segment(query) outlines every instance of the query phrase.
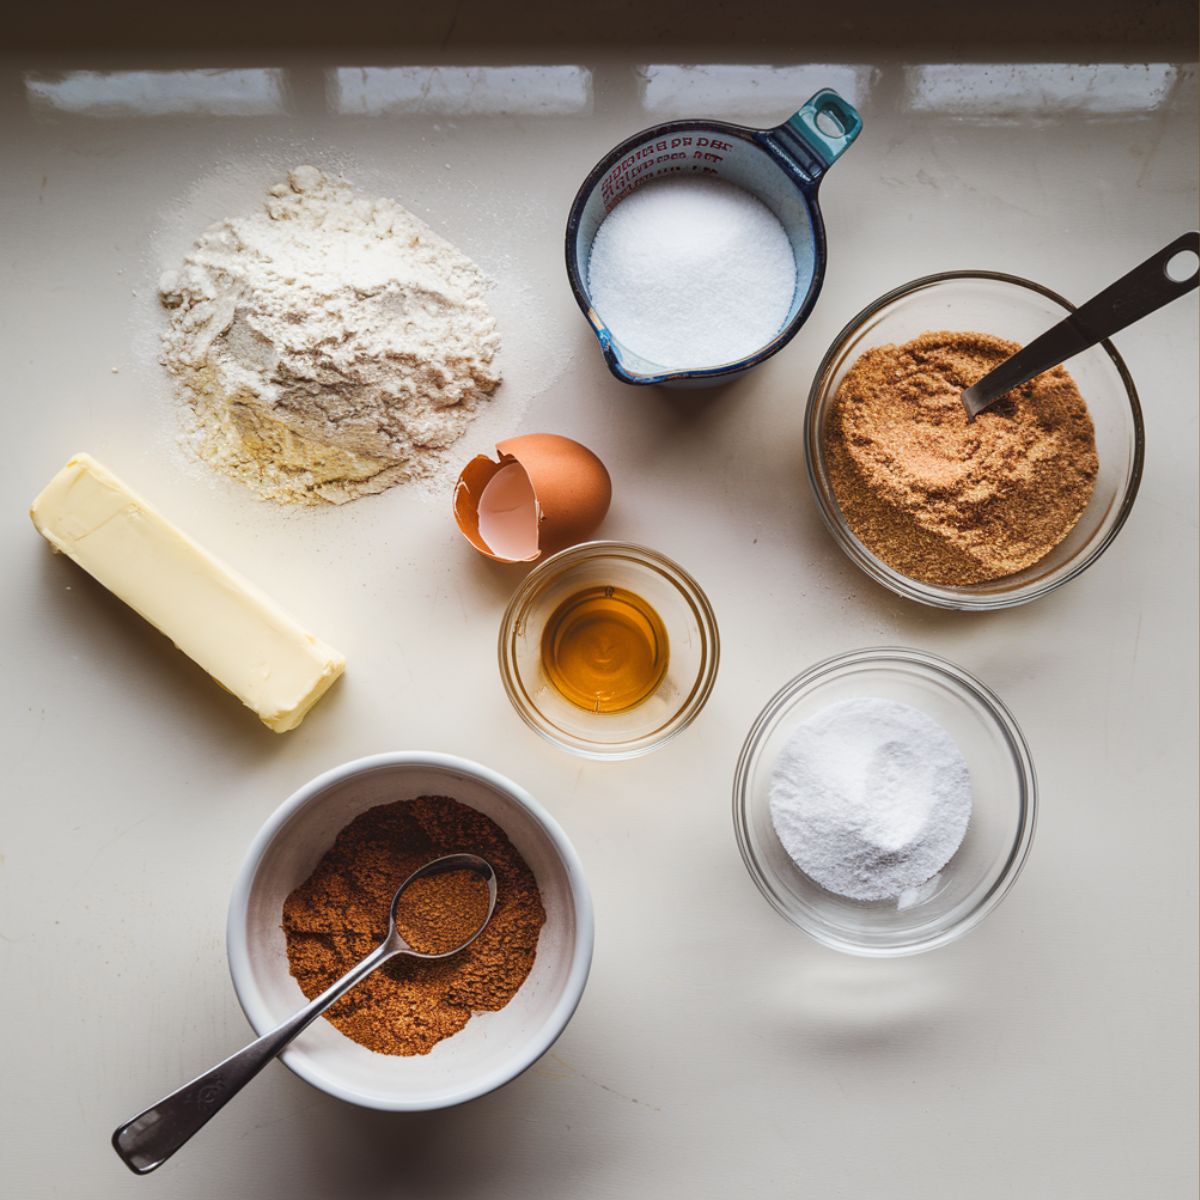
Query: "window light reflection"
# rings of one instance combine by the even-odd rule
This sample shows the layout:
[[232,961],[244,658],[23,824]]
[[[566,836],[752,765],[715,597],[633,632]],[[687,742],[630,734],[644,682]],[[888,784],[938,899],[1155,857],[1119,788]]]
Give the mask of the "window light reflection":
[[32,109],[93,117],[147,117],[189,115],[231,116],[264,116],[284,112],[284,72],[278,69],[256,68],[252,69],[207,69],[160,71],[73,71],[60,74],[30,73],[25,76],[25,89]]
[[821,88],[831,87],[857,108],[864,108],[877,70],[867,65],[815,64],[780,66],[737,64],[653,64],[640,67],[642,105],[647,112],[663,118],[734,114],[776,114],[781,121]]
[[1017,64],[930,64],[905,68],[905,106],[909,111],[981,119],[1022,119],[1074,115],[1125,116],[1147,114],[1160,108],[1168,98],[1177,75],[1177,67],[1166,63],[1124,64],[1021,63]]
[[341,115],[367,115],[416,114],[451,116],[482,115],[518,115],[541,116],[586,114],[592,111],[592,74],[587,68],[571,65],[494,66],[452,66],[342,67],[330,72],[330,107]]

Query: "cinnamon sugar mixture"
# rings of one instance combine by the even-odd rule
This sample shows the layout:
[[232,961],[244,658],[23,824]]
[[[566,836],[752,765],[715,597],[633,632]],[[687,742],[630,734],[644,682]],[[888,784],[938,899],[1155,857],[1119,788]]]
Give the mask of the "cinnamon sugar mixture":
[[397,933],[417,952],[425,954],[444,954],[452,952],[469,940],[486,921],[489,895],[485,879],[473,870],[463,869],[418,878],[406,887],[396,902],[395,921]]
[[[490,818],[450,798],[427,796],[372,807],[343,828],[308,878],[287,897],[282,914],[290,969],[306,996],[315,997],[375,948],[386,936],[390,904],[397,888],[414,870],[445,853],[470,852],[489,861],[497,876],[497,899],[493,916],[477,940],[461,953],[440,961],[423,961],[400,955],[369,975],[324,1014],[344,1034],[372,1051],[397,1055],[424,1054],[466,1025],[474,1011],[498,1011],[512,999],[531,971],[545,914],[534,876],[502,830]],[[455,871],[415,882],[398,904],[397,924],[403,936],[415,933],[428,953],[458,944],[476,928],[486,907],[486,888]]]
[[867,350],[849,369],[831,405],[823,435],[832,491],[851,530],[872,553],[906,577],[937,585],[967,585],[1002,578],[1037,563],[1073,529],[1090,500],[1098,468],[1093,425],[1085,403],[1070,375],[1060,365],[1022,386],[969,423],[958,394],[1019,349],[1019,345],[979,332],[928,332],[903,345],[890,344]]

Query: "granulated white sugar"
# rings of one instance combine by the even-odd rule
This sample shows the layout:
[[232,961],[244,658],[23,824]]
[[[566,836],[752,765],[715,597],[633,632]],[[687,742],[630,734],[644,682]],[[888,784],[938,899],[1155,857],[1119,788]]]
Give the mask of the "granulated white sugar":
[[962,842],[971,815],[972,797],[968,767],[951,735],[927,714],[906,704],[878,698],[859,698],[834,704],[797,726],[779,754],[769,784],[769,807],[776,834],[794,863],[819,885],[842,896],[865,901],[889,900],[930,879],[950,860]]
[[683,177],[655,181],[640,188],[619,203],[599,226],[588,263],[588,286],[593,306],[620,345],[654,364],[672,370],[713,367],[743,359],[761,349],[780,331],[789,313],[796,282],[796,267],[790,241],[780,221],[763,202],[739,187],[717,179]]

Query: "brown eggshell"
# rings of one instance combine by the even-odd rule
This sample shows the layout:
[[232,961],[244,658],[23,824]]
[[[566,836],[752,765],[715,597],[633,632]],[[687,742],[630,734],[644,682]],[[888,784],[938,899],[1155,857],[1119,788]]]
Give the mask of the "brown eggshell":
[[476,550],[495,561],[506,562],[518,561],[495,554],[481,537],[479,529],[479,504],[486,486],[502,468],[515,460],[509,456],[502,456],[498,462],[479,454],[467,463],[460,474],[454,494],[454,513],[459,529]]
[[[480,454],[463,468],[455,491],[454,514],[461,532],[480,553],[501,562],[531,562],[589,538],[603,520],[611,503],[611,478],[597,455],[574,440],[554,434],[528,434],[498,442],[499,462]],[[538,509],[538,544],[536,553],[516,560],[494,553],[479,533],[479,504],[485,488],[496,474],[513,462],[519,463],[530,481]]]
[[497,443],[497,451],[518,461],[529,476],[541,511],[539,530],[539,550],[542,557],[588,539],[599,526],[609,509],[612,496],[611,478],[603,463],[594,453],[576,441],[559,435],[545,433],[524,435]]

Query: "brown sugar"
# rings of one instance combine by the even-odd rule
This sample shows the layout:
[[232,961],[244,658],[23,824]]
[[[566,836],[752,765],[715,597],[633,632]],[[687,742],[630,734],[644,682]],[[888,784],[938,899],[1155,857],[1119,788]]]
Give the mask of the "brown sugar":
[[824,431],[824,450],[833,494],[852,532],[874,554],[898,572],[916,580],[939,585],[965,585],[1003,578],[1037,563],[1072,531],[1090,500],[1098,469],[1093,425],[1084,400],[1068,372],[1061,365],[1031,380],[969,423],[959,394],[1020,348],[1017,344],[977,332],[928,332],[902,345],[885,345],[865,351],[846,374],[831,404]]
[[[308,878],[285,900],[282,920],[290,969],[306,996],[315,997],[379,944],[386,935],[391,902],[397,888],[414,870],[439,856],[460,851],[483,857],[496,872],[497,898],[493,916],[477,940],[454,957],[431,962],[400,955],[363,980],[328,1010],[325,1017],[351,1039],[378,1053],[402,1055],[427,1054],[439,1041],[463,1029],[474,1011],[499,1011],[512,999],[531,971],[545,914],[534,876],[502,830],[490,818],[450,798],[426,796],[372,807],[343,828]],[[429,878],[431,883],[454,878],[457,872]]]

